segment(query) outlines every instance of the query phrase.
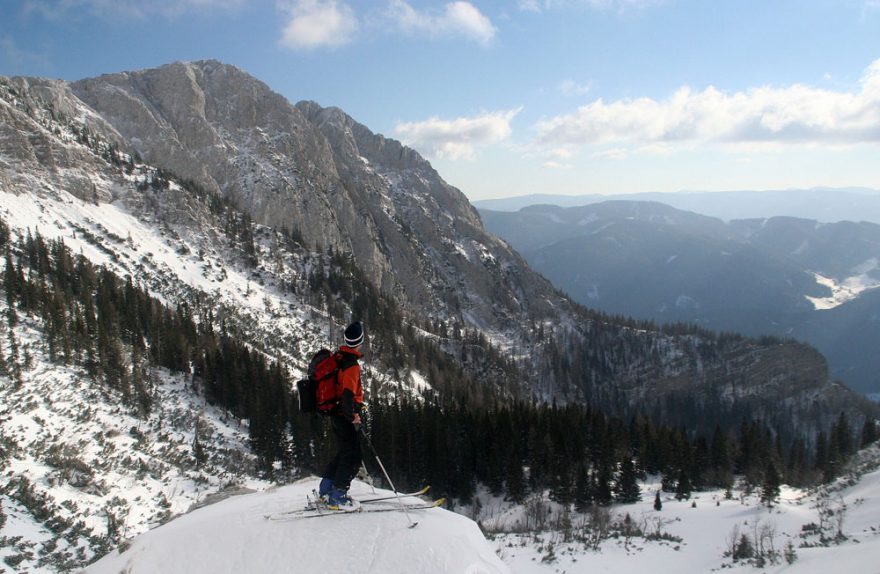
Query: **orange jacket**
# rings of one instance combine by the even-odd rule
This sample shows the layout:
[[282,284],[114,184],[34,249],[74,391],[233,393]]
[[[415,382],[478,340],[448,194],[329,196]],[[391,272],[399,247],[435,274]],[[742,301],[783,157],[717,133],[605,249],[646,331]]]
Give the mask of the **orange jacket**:
[[[347,418],[351,419],[355,413],[359,412],[360,406],[363,402],[363,388],[361,380],[361,369],[356,360],[362,357],[362,353],[357,349],[346,346],[341,346],[338,351],[344,355],[353,355],[354,360],[354,365],[339,371],[338,378],[340,387],[339,391],[341,399],[341,414]],[[342,362],[347,362],[344,358]]]

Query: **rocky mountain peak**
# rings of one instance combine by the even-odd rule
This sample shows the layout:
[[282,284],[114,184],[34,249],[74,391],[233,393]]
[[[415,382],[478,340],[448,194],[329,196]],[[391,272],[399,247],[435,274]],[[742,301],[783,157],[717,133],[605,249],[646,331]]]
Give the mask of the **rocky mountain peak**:
[[[346,150],[353,155],[361,157],[373,164],[381,165],[391,169],[402,170],[424,170],[432,172],[435,177],[439,177],[427,161],[417,152],[396,140],[374,133],[365,126],[356,121],[338,107],[322,107],[314,101],[305,101],[295,104],[297,108],[325,134],[338,151]],[[340,141],[339,135],[346,135],[345,142]]]
[[[294,106],[256,79],[231,66],[212,61],[177,63],[150,70],[109,75],[74,83],[73,89],[77,96],[108,119],[145,160],[228,197],[260,223],[299,231],[307,241],[349,252],[383,290],[399,292],[419,312],[445,314],[451,299],[483,309],[473,312],[487,324],[498,324],[499,317],[489,317],[486,289],[450,290],[449,285],[484,272],[479,252],[495,240],[485,233],[477,213],[461,192],[446,184],[424,158],[400,143],[376,134],[337,108],[324,108],[311,101]],[[420,245],[413,250],[413,236]]]

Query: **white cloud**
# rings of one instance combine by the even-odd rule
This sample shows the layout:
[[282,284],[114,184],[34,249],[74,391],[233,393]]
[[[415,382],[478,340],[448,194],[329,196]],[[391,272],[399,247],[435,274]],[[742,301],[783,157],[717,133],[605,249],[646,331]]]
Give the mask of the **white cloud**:
[[548,151],[548,155],[554,157],[562,159],[568,159],[574,156],[574,152],[567,148],[557,148]]
[[283,29],[281,43],[285,47],[297,50],[308,50],[324,47],[337,47],[351,42],[359,26],[358,21],[353,11],[347,4],[333,0],[296,0],[280,2],[279,8],[288,14],[289,20]]
[[468,1],[457,1],[446,4],[442,11],[417,10],[404,0],[390,0],[385,16],[394,26],[409,34],[423,34],[431,37],[450,36],[459,36],[471,39],[483,44],[488,44],[495,37],[497,30],[489,18]]
[[664,147],[701,144],[736,145],[740,147],[802,145],[849,145],[867,142],[880,143],[880,60],[876,60],[863,74],[858,92],[837,92],[798,84],[782,88],[764,87],[733,93],[725,93],[711,86],[698,93],[684,86],[664,101],[645,98],[607,102],[599,99],[573,112],[536,123],[538,142],[542,148],[589,145],[624,145],[646,149],[659,145]]
[[[520,10],[538,13],[558,8],[571,7],[580,7],[585,6],[595,10],[625,12],[634,9],[642,9],[655,5],[662,4],[666,0],[519,0],[518,5]],[[867,0],[870,1],[876,1],[880,2],[880,0]]]
[[542,167],[549,169],[568,169],[572,168],[572,164],[566,164],[551,160],[543,162]]
[[395,134],[406,144],[433,158],[457,160],[474,158],[478,147],[500,142],[506,140],[511,134],[511,122],[522,108],[512,110],[491,112],[473,117],[463,117],[450,120],[446,120],[434,117],[420,122],[399,123],[395,128]]

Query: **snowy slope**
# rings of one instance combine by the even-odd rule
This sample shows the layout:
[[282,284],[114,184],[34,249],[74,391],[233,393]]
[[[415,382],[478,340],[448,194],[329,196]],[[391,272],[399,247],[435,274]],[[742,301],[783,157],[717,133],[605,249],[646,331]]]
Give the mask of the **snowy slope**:
[[[650,572],[684,574],[702,574],[714,571],[745,573],[825,574],[832,572],[851,574],[879,574],[880,568],[880,448],[876,445],[857,455],[851,473],[832,484],[810,492],[784,488],[779,504],[770,509],[760,503],[759,494],[745,495],[734,490],[734,498],[729,500],[719,491],[697,493],[691,500],[677,501],[672,494],[664,494],[662,511],[653,510],[654,495],[659,484],[642,485],[642,503],[613,507],[612,519],[619,522],[628,513],[636,526],[663,533],[666,539],[650,541],[635,535],[628,542],[622,534],[603,541],[596,550],[576,540],[566,541],[560,532],[501,534],[491,537],[499,556],[518,574]],[[768,563],[761,567],[726,556],[734,531],[755,538],[755,533],[765,533],[778,555],[774,564]],[[487,528],[510,527],[511,517],[521,516],[515,511],[482,521]],[[789,541],[793,549],[793,561],[789,564],[784,555]],[[573,516],[576,532],[580,517]],[[838,529],[844,536],[837,540]]]
[[[419,525],[410,530],[404,513],[358,514],[278,521],[265,520],[265,515],[302,506],[318,480],[313,478],[280,488],[234,498],[195,511],[136,538],[123,553],[114,552],[85,570],[86,574],[149,573],[349,572],[354,573],[477,573],[514,572],[518,574],[655,572],[683,574],[701,574],[718,570],[743,573],[825,574],[830,571],[858,574],[877,574],[880,545],[880,448],[874,446],[857,457],[855,470],[835,483],[812,492],[784,489],[779,503],[770,510],[755,496],[736,491],[730,500],[721,492],[700,492],[692,500],[680,501],[664,494],[662,511],[652,510],[655,484],[643,484],[643,503],[612,508],[612,519],[619,522],[627,512],[635,525],[657,535],[653,541],[640,536],[613,535],[593,548],[558,531],[494,534],[488,545],[474,522],[441,509],[412,512]],[[761,566],[726,556],[733,535],[765,536],[765,546],[774,548],[777,557]],[[480,521],[486,529],[513,528],[516,518],[522,518],[522,507]],[[369,486],[355,482],[354,495],[367,498],[372,492]],[[571,516],[576,533],[584,515]],[[789,560],[784,556],[790,542]]]
[[[490,548],[475,523],[459,515],[440,509],[411,511],[418,527],[411,529],[403,512],[340,515],[309,519],[267,520],[265,514],[302,507],[306,502],[306,497],[317,485],[317,479],[308,479],[281,488],[233,498],[195,511],[136,538],[123,553],[114,552],[86,569],[86,574],[128,574],[273,573],[290,572],[313,573],[325,572],[403,574],[453,573],[488,574],[510,572]],[[369,486],[356,482],[352,490],[356,497],[373,494]],[[392,494],[387,491],[377,490],[380,494]]]
[[[0,552],[0,573],[8,565],[12,572],[66,572],[109,551],[113,538],[128,539],[224,491],[265,489],[269,483],[255,479],[255,460],[249,450],[247,427],[201,400],[184,377],[156,368],[148,376],[154,406],[148,416],[141,416],[122,405],[117,395],[91,379],[82,367],[60,365],[50,362],[42,347],[42,332],[35,328],[33,320],[25,317],[16,328],[16,338],[32,359],[23,367],[22,384],[16,385],[6,376],[0,377],[0,513]],[[196,464],[192,444],[197,433],[205,450],[204,464]],[[2,355],[9,356],[8,338],[4,335],[0,342]],[[6,314],[6,300],[0,302],[0,313]]]

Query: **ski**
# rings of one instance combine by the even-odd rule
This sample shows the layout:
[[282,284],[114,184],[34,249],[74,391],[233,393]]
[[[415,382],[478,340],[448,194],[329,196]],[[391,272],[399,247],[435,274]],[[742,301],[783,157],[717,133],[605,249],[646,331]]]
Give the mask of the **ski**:
[[430,486],[426,486],[417,491],[408,493],[397,493],[392,495],[373,498],[361,499],[357,501],[362,504],[366,504],[396,499],[398,497],[411,497],[424,495],[430,490]]
[[416,504],[390,505],[386,507],[358,507],[348,510],[344,509],[334,510],[327,508],[313,507],[295,511],[266,515],[265,518],[269,520],[280,521],[340,515],[355,514],[365,514],[383,512],[391,512],[405,510],[424,510],[441,507],[446,502],[445,497],[430,503]]
[[416,504],[390,505],[386,507],[377,508],[373,507],[363,507],[351,513],[356,514],[365,514],[383,512],[389,512],[400,511],[406,508],[406,510],[424,510],[441,507],[445,504],[446,500],[444,497],[430,503]]
[[440,507],[445,504],[445,497],[429,503],[417,504],[396,504],[378,508],[376,507],[359,507],[349,510],[328,510],[319,514],[304,514],[299,517],[308,518],[322,516],[353,514],[363,514],[383,512],[392,512],[405,510],[425,510]]
[[[279,516],[284,515],[299,514],[312,511],[319,512],[323,511],[330,512],[337,512],[334,510],[327,508],[325,504],[321,502],[317,492],[313,490],[312,495],[307,497],[308,504],[305,508],[279,512],[274,514]],[[424,495],[431,489],[430,485],[424,487],[417,491],[406,493],[397,493],[393,495],[370,498],[363,500],[357,500],[357,504],[369,504],[396,499],[398,496],[403,497],[411,497]],[[355,509],[345,511],[350,512]]]

